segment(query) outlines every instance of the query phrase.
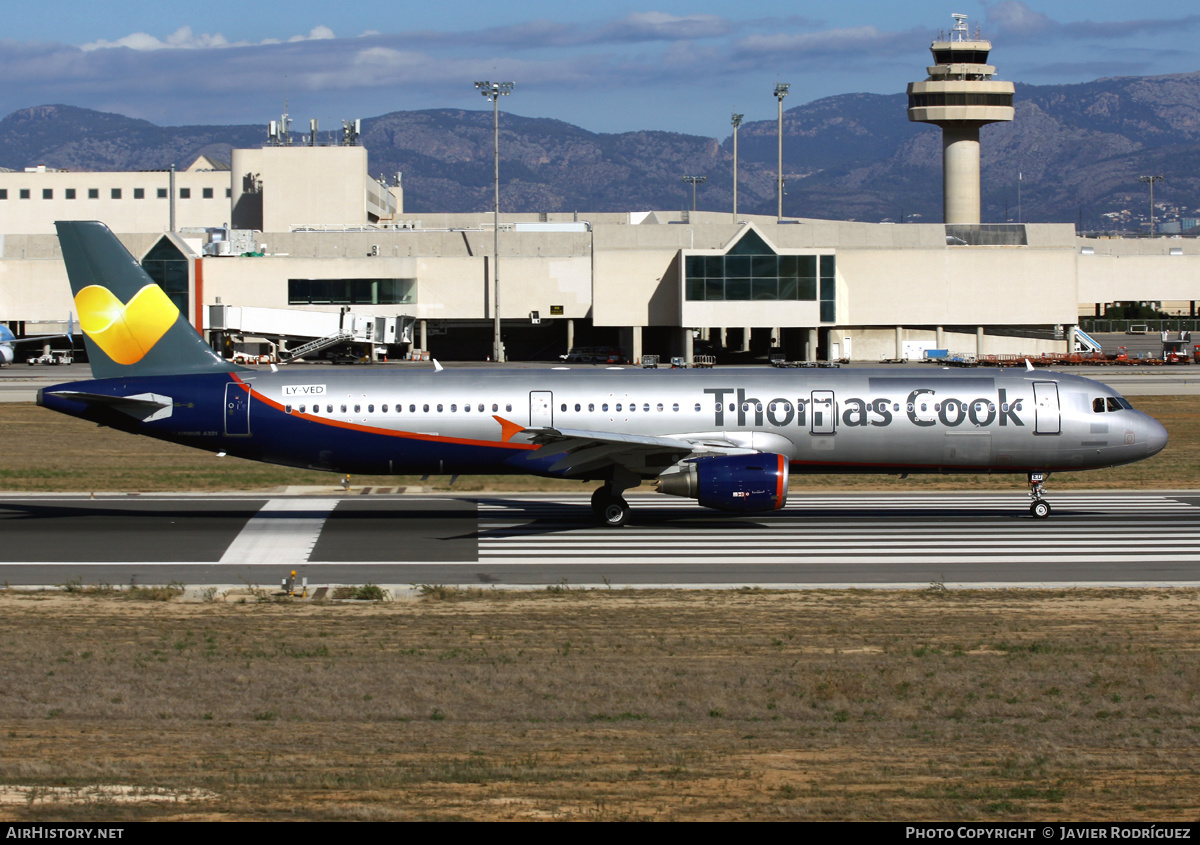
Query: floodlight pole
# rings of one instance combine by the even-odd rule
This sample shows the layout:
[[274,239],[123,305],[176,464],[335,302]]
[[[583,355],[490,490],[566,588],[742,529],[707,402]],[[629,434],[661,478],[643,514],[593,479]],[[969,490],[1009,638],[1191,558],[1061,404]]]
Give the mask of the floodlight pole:
[[494,328],[493,361],[500,363],[506,361],[501,335],[499,280],[498,264],[499,202],[499,151],[498,128],[498,100],[500,96],[511,94],[515,82],[500,82],[478,81],[473,84],[481,94],[493,104],[494,128],[494,243],[492,265],[493,274]]
[[1147,176],[1139,176],[1139,181],[1150,185],[1150,214],[1149,237],[1153,238],[1155,229],[1154,224],[1154,205],[1153,196],[1155,183],[1163,181],[1164,177],[1161,175],[1149,175]]
[[696,185],[702,183],[706,182],[706,176],[686,176],[686,175],[681,178],[685,183],[689,183],[692,185],[693,195],[692,212],[696,212]]
[[774,94],[778,102],[778,175],[777,179],[778,197],[778,221],[782,221],[784,182],[782,163],[783,157],[783,112],[782,103],[791,85],[787,83],[776,83]]
[[738,186],[738,129],[742,122],[744,114],[732,113],[731,118],[733,129],[733,202],[732,223],[737,224]]

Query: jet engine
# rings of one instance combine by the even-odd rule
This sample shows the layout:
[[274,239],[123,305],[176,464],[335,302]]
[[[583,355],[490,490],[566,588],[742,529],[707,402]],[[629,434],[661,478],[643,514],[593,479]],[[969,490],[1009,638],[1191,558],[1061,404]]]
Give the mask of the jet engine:
[[772,453],[705,457],[687,461],[663,473],[657,480],[657,492],[697,499],[701,506],[728,511],[747,513],[782,509],[786,503],[789,477],[789,463],[785,456]]
[[0,345],[0,364],[6,365],[12,363],[14,359],[14,353],[12,347]]

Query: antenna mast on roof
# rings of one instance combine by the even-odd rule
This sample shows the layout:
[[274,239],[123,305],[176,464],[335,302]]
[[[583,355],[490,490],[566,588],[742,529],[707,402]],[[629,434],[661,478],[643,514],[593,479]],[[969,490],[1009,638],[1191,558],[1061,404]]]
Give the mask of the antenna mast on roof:
[[955,23],[952,32],[952,40],[957,41],[963,41],[968,40],[969,33],[969,29],[966,22],[969,16],[961,13],[952,13]]

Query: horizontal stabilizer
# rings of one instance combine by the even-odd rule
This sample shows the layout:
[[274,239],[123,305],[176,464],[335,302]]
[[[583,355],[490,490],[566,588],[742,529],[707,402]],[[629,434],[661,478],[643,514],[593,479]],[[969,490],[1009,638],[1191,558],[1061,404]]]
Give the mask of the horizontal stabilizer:
[[174,403],[171,397],[150,393],[127,396],[116,396],[76,391],[51,391],[50,395],[95,406],[102,406],[112,408],[144,422],[149,422],[170,417]]

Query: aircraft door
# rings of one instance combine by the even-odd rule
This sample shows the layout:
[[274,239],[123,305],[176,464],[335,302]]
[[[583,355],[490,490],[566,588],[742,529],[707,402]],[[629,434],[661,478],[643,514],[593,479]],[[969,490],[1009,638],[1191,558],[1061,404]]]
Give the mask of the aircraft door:
[[250,436],[249,415],[250,406],[249,397],[249,392],[240,384],[232,382],[226,384],[224,411],[224,430],[226,435],[235,436]]
[[1052,382],[1035,382],[1033,386],[1035,402],[1035,434],[1061,434],[1060,406],[1057,384]]
[[818,390],[811,393],[810,417],[811,422],[810,433],[816,435],[835,435],[836,425],[835,396],[833,391],[825,390]]
[[553,396],[551,391],[531,391],[530,396],[530,428],[553,427]]

